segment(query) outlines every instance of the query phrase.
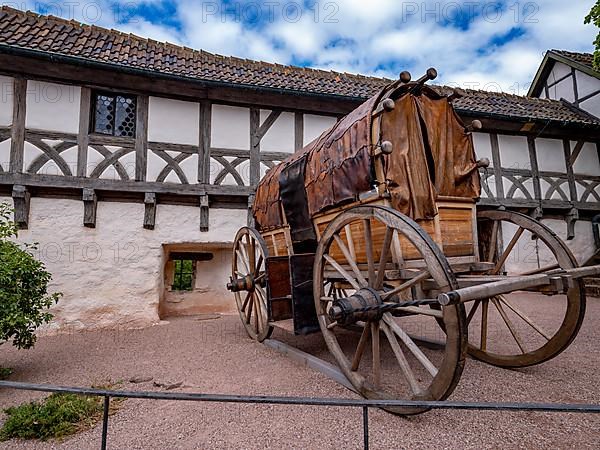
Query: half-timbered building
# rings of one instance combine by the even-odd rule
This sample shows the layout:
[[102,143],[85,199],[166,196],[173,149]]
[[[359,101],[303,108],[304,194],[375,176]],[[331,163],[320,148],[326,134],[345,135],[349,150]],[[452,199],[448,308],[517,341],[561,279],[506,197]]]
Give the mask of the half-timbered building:
[[[55,308],[54,327],[144,326],[171,315],[236,310],[225,286],[230,268],[230,249],[236,230],[250,221],[248,210],[257,183],[268,170],[319,135],[391,80],[287,66],[221,56],[57,18],[2,7],[0,11],[0,200],[13,203],[22,241],[39,243],[37,252],[54,276],[54,288],[65,295]],[[579,97],[579,104],[551,97],[541,98],[437,87],[452,98],[455,108],[467,124],[478,118],[484,127],[473,135],[478,156],[490,158],[491,166],[482,170],[483,192],[480,207],[519,209],[542,219],[567,241],[582,264],[595,254],[592,221],[600,206],[599,118],[582,109],[586,100]],[[535,242],[521,252],[518,263],[539,265],[540,250]]]

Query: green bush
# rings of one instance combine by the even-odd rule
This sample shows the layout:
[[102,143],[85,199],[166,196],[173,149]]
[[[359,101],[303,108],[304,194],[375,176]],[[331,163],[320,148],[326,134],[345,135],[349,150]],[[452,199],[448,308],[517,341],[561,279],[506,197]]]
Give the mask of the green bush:
[[13,438],[34,439],[45,440],[51,438],[60,438],[74,433],[81,429],[93,425],[98,419],[102,410],[102,401],[100,397],[85,396],[72,394],[54,393],[42,401],[28,403],[6,409],[5,412],[8,417],[0,431],[0,442]]
[[26,245],[20,246],[9,239],[17,236],[17,227],[11,219],[12,209],[5,203],[0,203],[0,344],[12,339],[12,343],[18,348],[30,348],[35,344],[36,338],[34,332],[39,326],[50,321],[53,317],[48,311],[51,305],[57,302],[62,294],[57,293],[49,294],[47,288],[52,276],[45,268],[44,264],[36,259],[32,253],[36,249],[35,245]]

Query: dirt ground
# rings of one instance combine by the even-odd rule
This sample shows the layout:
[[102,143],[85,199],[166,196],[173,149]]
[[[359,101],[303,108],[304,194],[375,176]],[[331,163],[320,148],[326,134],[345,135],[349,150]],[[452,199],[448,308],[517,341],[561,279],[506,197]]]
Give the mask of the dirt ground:
[[[190,392],[356,398],[354,394],[319,373],[298,364],[265,346],[248,339],[237,315],[213,320],[183,318],[142,330],[90,332],[41,337],[33,351],[18,351],[7,345],[0,347],[0,365],[15,370],[10,380],[76,386],[88,386],[109,381],[122,381],[121,388],[129,390],[158,390],[152,382],[184,384],[172,392]],[[230,405],[130,399],[124,402],[120,411],[110,418],[108,447],[113,449],[272,448],[362,448],[362,418],[360,409],[296,406]],[[598,448],[600,444],[600,415],[450,411],[434,411],[410,418],[398,417],[373,409],[370,414],[370,443],[372,449],[397,448]],[[599,376],[600,368],[600,299],[588,299],[587,315],[579,336],[568,350],[553,360],[539,366],[518,370],[503,370],[468,359],[460,383],[450,399],[460,401],[600,402]],[[0,444],[0,448],[46,449],[90,449],[100,447],[100,425],[60,442],[11,441]],[[276,329],[273,336],[323,357],[327,351],[320,335],[293,338]],[[45,395],[41,393],[3,390],[0,394],[0,407],[4,408]],[[153,377],[153,381],[137,384],[128,382],[132,377]]]

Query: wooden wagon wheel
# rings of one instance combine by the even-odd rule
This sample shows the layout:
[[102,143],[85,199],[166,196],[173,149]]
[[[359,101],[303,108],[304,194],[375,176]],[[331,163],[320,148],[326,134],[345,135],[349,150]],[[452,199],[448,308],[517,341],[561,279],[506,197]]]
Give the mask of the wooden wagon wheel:
[[[470,307],[467,320],[469,325],[469,353],[474,357],[488,363],[503,367],[526,367],[546,361],[556,356],[568,347],[577,334],[583,320],[585,311],[585,292],[582,280],[572,280],[572,284],[566,295],[545,295],[539,292],[519,292],[476,301]],[[494,267],[488,275],[505,274],[510,276],[530,275],[577,267],[576,260],[564,242],[549,228],[526,215],[509,211],[480,211],[478,215],[478,230],[481,260],[494,263]],[[502,242],[502,235],[512,236],[510,240]]]
[[269,326],[268,317],[267,296],[265,287],[267,282],[266,263],[268,252],[266,245],[259,233],[254,228],[244,227],[239,230],[234,241],[233,249],[231,285],[238,285],[233,289],[239,314],[248,334],[251,338],[261,342],[268,338],[273,331],[273,327]]
[[[447,306],[436,312],[427,306],[414,306],[357,320],[348,328],[333,320],[330,315],[336,304],[334,298],[327,296],[333,292],[366,296],[370,293],[379,298],[383,304],[424,298],[423,283],[428,279],[447,291],[458,285],[446,258],[427,234],[417,223],[394,210],[383,206],[359,206],[343,212],[328,225],[320,239],[315,259],[314,274],[314,295],[319,324],[328,347],[344,374],[362,395],[370,399],[442,400],[449,396],[458,382],[463,369],[466,350],[466,316],[462,305]],[[422,408],[388,408],[390,412],[398,414],[416,414],[426,410]],[[445,324],[446,336],[434,322],[439,319]],[[432,350],[432,341],[437,341],[437,350]],[[350,330],[362,329],[360,334]]]

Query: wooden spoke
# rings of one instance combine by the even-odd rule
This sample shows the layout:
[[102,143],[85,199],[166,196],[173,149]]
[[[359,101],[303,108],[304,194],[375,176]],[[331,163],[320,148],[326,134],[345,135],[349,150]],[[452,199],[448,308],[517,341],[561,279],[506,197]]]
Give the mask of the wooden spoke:
[[253,240],[250,236],[251,235],[247,235],[250,242],[249,243],[249,254],[250,258],[249,263],[251,270],[252,268],[251,274],[257,273],[256,272],[258,268],[256,265],[256,250],[254,238]]
[[379,321],[375,321],[370,323],[371,333],[372,351],[373,367],[373,382],[376,388],[380,387],[381,379],[381,369],[380,350],[380,346],[379,331],[380,325]]
[[395,336],[386,323],[381,323],[381,327],[385,334],[395,355],[401,369],[413,393],[418,394],[421,390],[417,380]]
[[[241,251],[236,249],[236,253],[239,259],[238,259],[243,267],[243,269],[247,271],[247,274],[250,274],[251,272],[248,266],[246,261],[248,261],[243,258]],[[240,244],[240,248],[243,248],[242,244],[241,246]]]
[[345,232],[348,243],[349,250],[352,257],[352,259],[356,259],[355,245],[354,244],[351,227],[349,223],[348,225],[345,226]]
[[505,323],[518,346],[522,353],[525,354],[526,350],[523,342],[503,308],[500,303],[496,297],[490,299],[494,305]]
[[354,289],[359,290],[362,288],[351,275],[342,267],[329,255],[324,255],[324,259],[341,275],[351,284]]
[[342,251],[347,261],[355,275],[357,280],[358,280],[362,287],[367,287],[368,283],[360,271],[355,261],[355,257],[353,257],[350,251],[345,244],[339,235],[335,233],[334,238],[337,244]]
[[246,275],[242,273],[238,270],[235,270],[236,275],[237,275],[243,278],[243,277],[247,276]]
[[250,299],[252,293],[250,292],[248,292],[245,298],[241,308],[242,312],[245,312],[247,306]]
[[378,268],[377,277],[374,289],[380,290],[383,283],[385,274],[385,270],[390,254],[390,247],[394,232],[392,228],[386,226],[386,231],[385,235],[379,263]]
[[476,300],[471,308],[467,317],[467,324],[471,324],[469,323],[471,322],[473,317],[481,303],[481,300]]
[[543,337],[548,341],[551,339],[551,336],[544,330],[539,326],[532,321],[528,316],[515,306],[510,303],[504,296],[500,295],[501,296],[496,297],[505,305],[510,309],[525,322],[539,334]]
[[320,298],[322,302],[330,302],[334,301],[334,298],[332,297],[326,296],[328,297],[322,297]]
[[519,227],[519,228],[515,234],[497,262],[495,267],[491,272],[491,274],[498,274],[501,269],[515,246],[525,230],[523,227]]
[[492,227],[492,232],[490,246],[488,249],[487,261],[492,262],[494,258],[497,249],[498,241],[498,233],[500,221],[494,221]]
[[375,269],[374,256],[372,236],[370,219],[363,220],[366,249],[367,258],[368,264],[368,272],[369,286],[374,287],[376,280]]
[[358,370],[359,365],[367,343],[370,333],[370,326],[365,326],[362,331],[359,342],[354,354],[351,365],[351,370],[354,371]]
[[487,339],[488,321],[489,299],[482,299],[482,314],[481,323],[480,346],[481,351],[485,351],[487,347]]
[[264,273],[260,275],[255,278],[254,281],[256,283],[258,283],[264,280],[266,276],[266,274]]
[[256,292],[258,292],[261,298],[260,297],[261,304],[265,312],[267,309],[266,298],[267,298],[266,294],[260,286],[256,286]]
[[327,326],[327,329],[331,330],[338,326],[338,322],[336,321],[334,322],[333,322]]
[[246,323],[249,324],[251,324],[250,323],[252,312],[254,305],[254,293],[252,293],[250,299],[251,297],[251,301],[249,302],[247,315],[246,318]]
[[553,264],[529,271],[523,273],[518,276],[523,276],[534,275],[538,274],[552,271],[560,268],[559,264]]
[[406,307],[400,307],[396,308],[397,311],[401,311],[414,314],[434,317],[443,320],[443,312],[439,310],[429,308],[429,307],[408,306]]
[[258,304],[260,301],[258,298],[258,296],[254,296],[254,300],[255,304],[254,309],[255,309],[254,314],[254,327],[256,331],[257,335],[258,334],[260,329],[259,324],[260,308]]
[[385,313],[383,317],[384,321],[390,328],[404,343],[408,349],[412,352],[415,357],[425,368],[431,375],[433,377],[437,376],[438,370],[435,366],[416,344],[410,337],[396,322],[390,313]]
[[384,301],[388,299],[396,294],[411,288],[413,286],[430,277],[430,274],[428,270],[424,270],[418,274],[414,277],[397,287],[390,291],[386,292],[382,296],[382,300]]
[[262,265],[263,261],[263,257],[264,256],[260,255],[258,256],[258,260],[256,264],[256,269],[254,272],[254,276],[257,277],[260,272],[260,268]]

